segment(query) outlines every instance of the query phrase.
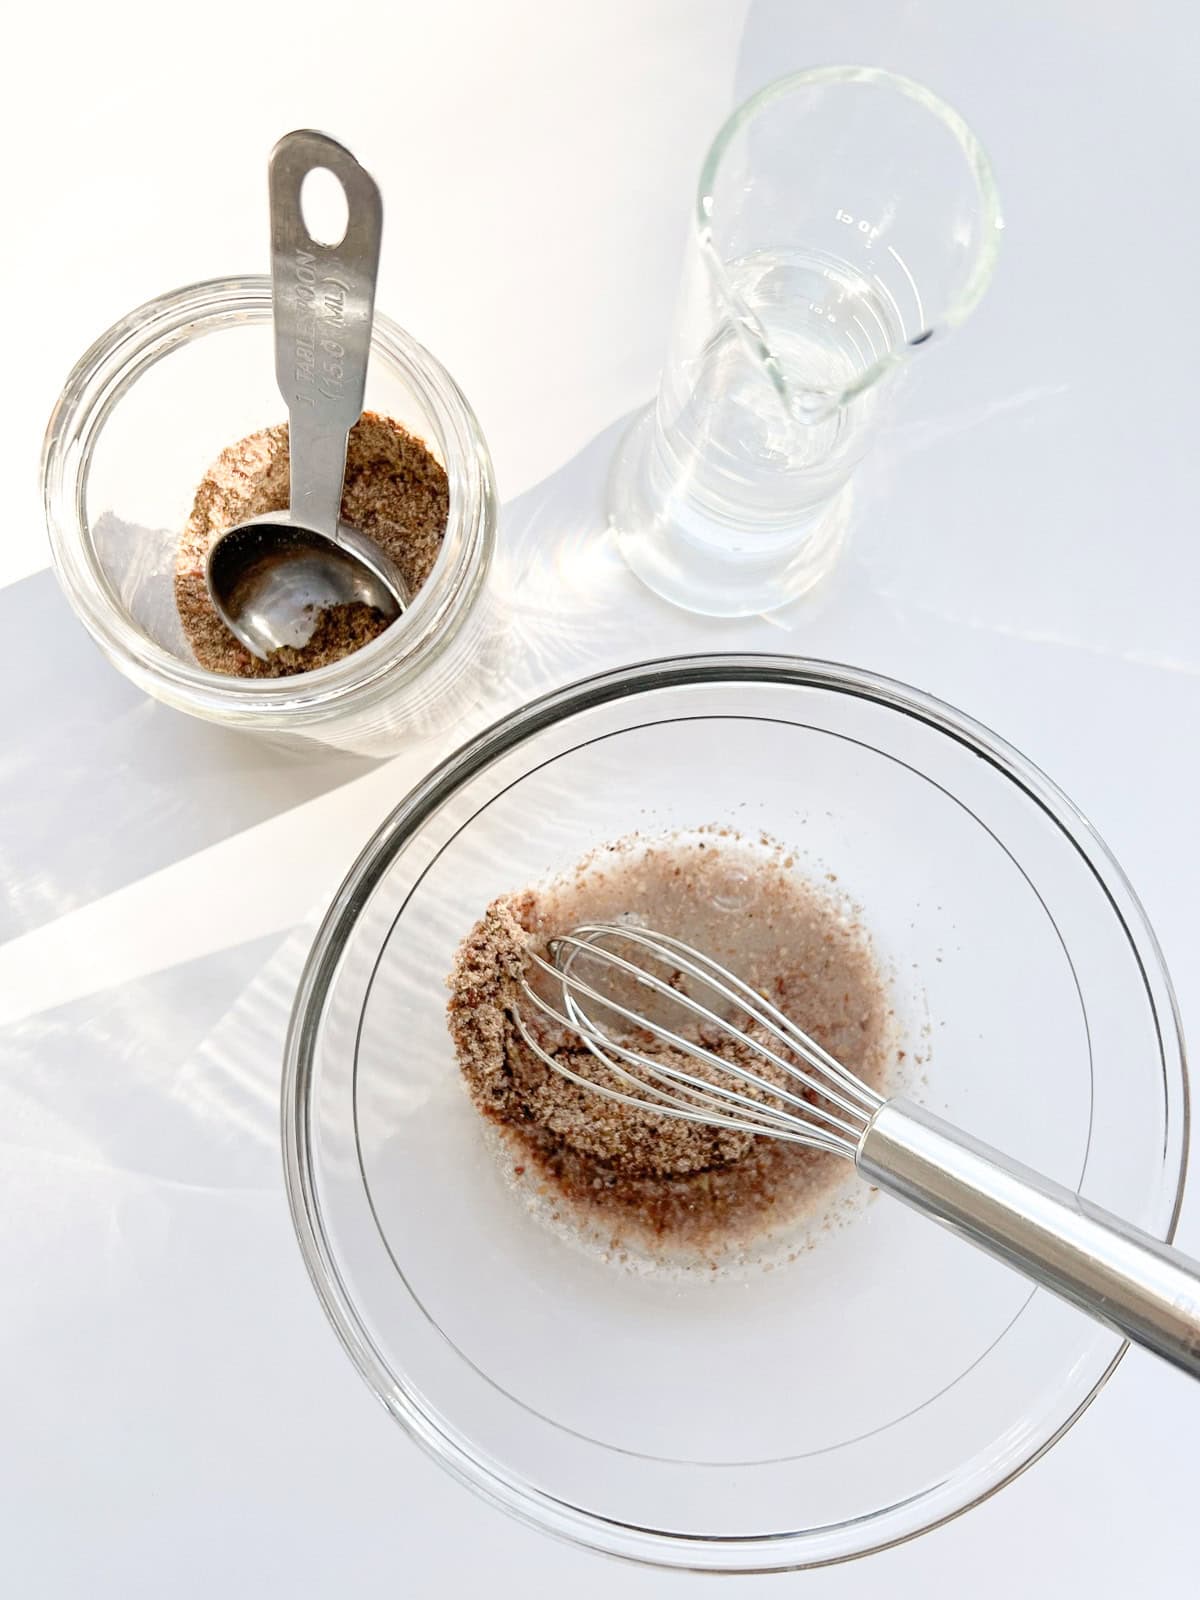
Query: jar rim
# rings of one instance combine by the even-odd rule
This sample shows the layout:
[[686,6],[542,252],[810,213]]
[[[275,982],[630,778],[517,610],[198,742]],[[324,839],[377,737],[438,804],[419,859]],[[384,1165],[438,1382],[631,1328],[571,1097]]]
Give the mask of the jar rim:
[[450,498],[445,539],[431,574],[405,614],[371,643],[331,664],[305,673],[266,680],[219,674],[180,658],[149,637],[130,617],[99,562],[92,540],[86,505],[87,474],[105,422],[122,397],[149,367],[200,337],[230,328],[271,321],[271,279],[253,275],[206,280],[164,293],[135,308],[103,332],[71,370],[49,420],[40,461],[43,504],[55,570],[73,608],[101,649],[141,687],[183,710],[248,726],[298,727],[416,678],[452,638],[482,583],[494,544],[496,495],[490,456],[474,413],[457,384],[435,356],[390,318],[375,313],[371,353],[394,367],[440,431]]

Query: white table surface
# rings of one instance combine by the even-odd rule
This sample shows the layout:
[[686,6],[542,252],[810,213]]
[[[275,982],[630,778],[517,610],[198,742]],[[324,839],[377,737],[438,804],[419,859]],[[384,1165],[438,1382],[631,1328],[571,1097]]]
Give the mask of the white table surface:
[[[142,299],[186,281],[265,265],[264,155],[281,131],[310,122],[339,134],[379,175],[389,207],[380,303],[441,355],[473,401],[494,451],[504,506],[497,580],[520,608],[512,672],[486,714],[603,664],[694,648],[771,648],[838,658],[903,677],[976,713],[1049,770],[1091,815],[1137,884],[1168,953],[1186,1019],[1200,1008],[1195,817],[1200,776],[1195,437],[1197,426],[1196,24],[1186,6],[1019,0],[1019,4],[657,0],[238,4],[24,6],[6,22],[3,439],[4,538],[0,545],[0,860],[5,888],[0,973],[0,1544],[4,1591],[14,1597],[527,1594],[698,1595],[713,1580],[619,1568],[510,1524],[447,1479],[387,1420],[344,1358],[309,1289],[290,1230],[277,1154],[275,1036],[306,913],[329,894],[370,829],[452,739],[380,767],[327,757],[285,759],[147,702],[106,666],[70,615],[50,575],[35,483],[39,437],[65,371],[102,327]],[[732,104],[783,70],[840,60],[881,64],[922,78],[962,109],[994,156],[1009,228],[993,289],[964,333],[926,358],[863,475],[856,534],[840,571],[811,601],[774,620],[702,625],[643,595],[607,548],[598,494],[618,421],[651,391],[672,301],[689,195],[706,142]],[[1161,1593],[1195,1583],[1200,1389],[1134,1352],[1088,1414],[1046,1459],[979,1510],[903,1548],[837,1570],[727,1583],[722,1591],[849,1596]],[[236,999],[273,956],[276,975],[248,1016]],[[1180,1241],[1200,1254],[1200,1205],[1186,1203]]]

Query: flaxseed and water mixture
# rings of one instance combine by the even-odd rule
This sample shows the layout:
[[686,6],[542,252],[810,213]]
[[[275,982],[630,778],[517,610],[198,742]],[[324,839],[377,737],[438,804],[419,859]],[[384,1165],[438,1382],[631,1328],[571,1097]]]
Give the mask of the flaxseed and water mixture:
[[[727,830],[700,830],[657,839],[625,838],[591,853],[570,874],[494,901],[461,944],[450,977],[449,1028],[465,1083],[475,1106],[499,1136],[495,1142],[512,1178],[538,1211],[593,1242],[604,1241],[606,1256],[713,1261],[752,1249],[757,1241],[833,1216],[853,1179],[843,1158],[769,1138],[704,1126],[613,1101],[572,1083],[537,1058],[516,1030],[515,1011],[548,1053],[596,1081],[605,1073],[578,1037],[543,1017],[519,993],[528,950],[545,955],[548,939],[589,921],[629,921],[681,939],[708,954],[763,994],[866,1082],[886,1093],[904,1053],[898,1049],[891,991],[858,914],[831,879],[811,880],[786,848],[768,839],[748,841]],[[735,1061],[740,1047],[723,1033],[698,1040]],[[669,1047],[638,1040],[638,1048],[669,1055]],[[696,1073],[696,1061],[678,1052],[675,1062]]]
[[[184,631],[199,664],[214,673],[272,679],[329,665],[377,637],[388,624],[378,611],[360,602],[326,609],[304,648],[279,648],[264,662],[247,650],[226,627],[209,599],[204,571],[209,549],[222,532],[251,518],[287,509],[289,502],[288,426],[284,423],[252,434],[226,447],[200,483],[177,553],[174,596]],[[444,539],[448,508],[447,474],[423,442],[389,417],[365,411],[349,435],[341,512],[343,521],[375,541],[397,564],[414,597],[430,575]]]

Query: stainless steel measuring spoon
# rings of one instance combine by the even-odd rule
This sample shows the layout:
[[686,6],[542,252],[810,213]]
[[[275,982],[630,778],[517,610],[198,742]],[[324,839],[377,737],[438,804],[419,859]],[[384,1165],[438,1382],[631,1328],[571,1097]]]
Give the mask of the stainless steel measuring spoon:
[[[289,414],[290,509],[260,516],[225,531],[210,548],[206,569],[207,590],[218,614],[245,647],[262,660],[281,646],[304,647],[325,610],[357,601],[376,609],[390,622],[402,612],[411,597],[396,564],[369,538],[340,520],[348,434],[361,415],[369,355],[382,222],[382,202],[377,184],[342,145],[313,129],[288,133],[273,149],[269,168],[276,379]],[[322,167],[341,184],[347,204],[347,225],[341,241],[331,244],[314,240],[302,216],[301,188],[308,173]]]

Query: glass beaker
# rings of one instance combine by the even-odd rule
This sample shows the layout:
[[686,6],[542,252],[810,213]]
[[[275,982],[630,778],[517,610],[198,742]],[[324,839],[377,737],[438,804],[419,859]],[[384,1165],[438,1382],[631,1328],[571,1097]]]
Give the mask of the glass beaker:
[[776,609],[808,590],[833,564],[848,521],[852,472],[867,446],[884,384],[918,348],[965,320],[989,284],[1003,224],[988,159],[960,115],[912,80],[870,67],[827,67],[794,73],[762,89],[731,116],[718,134],[701,173],[674,329],[656,400],[635,422],[618,451],[610,486],[610,516],[626,561],[649,587],[686,610],[732,617]]

